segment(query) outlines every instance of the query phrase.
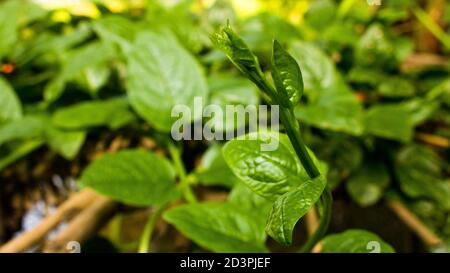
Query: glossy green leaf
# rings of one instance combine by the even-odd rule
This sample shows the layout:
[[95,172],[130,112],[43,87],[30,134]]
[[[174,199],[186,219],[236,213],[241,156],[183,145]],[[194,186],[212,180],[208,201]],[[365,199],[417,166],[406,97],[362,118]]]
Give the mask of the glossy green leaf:
[[200,204],[190,204],[177,207],[166,212],[163,216],[165,220],[175,226],[181,232],[201,246],[215,252],[268,252],[264,245],[265,239],[265,235],[263,227],[256,222],[246,211],[230,203],[202,203]]
[[8,82],[2,77],[0,77],[0,99],[1,103],[0,112],[0,125],[8,121],[16,120],[22,117],[22,106],[20,101],[15,92]]
[[292,243],[292,235],[295,225],[301,217],[303,217],[309,210],[319,199],[327,184],[326,179],[322,176],[316,177],[318,178],[308,180],[296,188],[288,192],[276,200],[273,206],[267,221],[266,230],[269,235],[281,244],[288,245]]
[[347,190],[353,200],[357,202],[360,206],[365,207],[370,206],[374,204],[380,200],[383,196],[385,190],[389,184],[390,177],[385,165],[380,162],[367,162],[350,177],[346,184]]
[[98,126],[107,126],[113,129],[119,128],[135,120],[136,118],[129,108],[128,100],[124,98],[114,98],[114,99],[83,102],[59,109],[52,116],[52,124],[58,128],[71,129],[80,129]]
[[353,229],[355,230],[348,230],[344,232],[338,234],[334,234],[326,236],[322,241],[321,246],[322,244],[321,252],[324,253],[392,253],[396,251],[389,244],[384,241],[377,235],[368,231]]
[[[227,142],[223,148],[223,153],[225,160],[235,175],[239,178],[251,189],[262,196],[273,200],[298,186],[309,178],[305,170],[301,165],[293,149],[287,136],[280,134],[279,136],[273,132],[258,132],[239,137]],[[275,149],[271,151],[264,151],[263,145],[267,145],[271,143]]]
[[159,205],[175,199],[179,194],[175,187],[175,171],[169,161],[149,151],[139,150],[124,150],[116,153],[104,155],[103,157],[95,161],[84,170],[80,179],[82,184],[123,203],[127,204],[140,206]]
[[282,99],[282,101],[286,107],[295,106],[299,102],[303,92],[303,81],[302,74],[298,65],[294,58],[287,52],[283,49],[279,42],[275,40],[273,44],[272,69],[272,77],[274,81],[278,94]]
[[[171,116],[172,108],[176,105],[185,105],[194,110],[194,97],[203,97],[203,103],[206,103],[207,89],[207,84],[200,67],[193,57],[184,49],[180,46],[174,37],[169,32],[141,32],[137,37],[132,50],[128,56],[128,83],[127,90],[131,105],[141,117],[158,129],[166,132],[170,130],[173,123],[176,119]],[[201,114],[194,111],[190,116],[183,116],[182,119],[187,122],[198,120]]]
[[427,147],[415,145],[411,145],[405,147],[398,152],[395,163],[395,171],[402,190],[405,194],[413,198],[423,198],[437,202],[442,208],[449,209],[450,207],[450,183],[449,179],[443,176],[443,162],[440,158],[434,151]]
[[400,105],[392,104],[379,104],[371,107],[366,114],[365,119],[365,129],[367,133],[380,137],[405,142],[407,142],[411,140],[413,132],[413,125],[409,111]]

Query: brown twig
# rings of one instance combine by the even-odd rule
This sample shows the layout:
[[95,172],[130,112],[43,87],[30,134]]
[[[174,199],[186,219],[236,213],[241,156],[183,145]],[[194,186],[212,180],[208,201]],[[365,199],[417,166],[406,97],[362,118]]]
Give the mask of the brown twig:
[[97,196],[95,200],[91,205],[74,217],[67,227],[54,238],[46,242],[43,247],[43,252],[68,252],[67,246],[73,241],[81,243],[97,232],[112,216],[118,205],[117,203],[107,197]]
[[441,148],[445,148],[445,149],[450,147],[450,140],[446,138],[439,136],[426,133],[417,133],[416,135],[416,139],[417,139],[427,144],[428,144]]
[[407,208],[399,201],[395,200],[387,200],[387,205],[412,231],[416,233],[427,246],[430,247],[442,244],[443,240],[441,239],[432,231],[413,213]]
[[48,233],[58,225],[59,223],[72,217],[91,203],[98,194],[88,189],[86,189],[74,194],[70,198],[60,205],[56,211],[45,218],[35,228],[20,235],[0,247],[0,253],[22,252],[35,245],[43,241]]

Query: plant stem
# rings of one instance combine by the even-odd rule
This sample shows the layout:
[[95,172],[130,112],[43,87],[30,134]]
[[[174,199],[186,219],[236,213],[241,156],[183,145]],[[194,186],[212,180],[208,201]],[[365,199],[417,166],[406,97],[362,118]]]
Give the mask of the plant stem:
[[[292,108],[283,107],[280,103],[276,92],[266,80],[262,80],[259,85],[272,99],[274,103],[280,105],[280,120],[283,125],[297,155],[305,169],[311,179],[318,177],[320,173],[317,167],[314,163],[306,147],[300,134],[300,130],[298,122],[295,117]],[[331,219],[332,203],[332,196],[331,191],[327,185],[321,197],[323,205],[323,213],[318,228],[301,249],[300,252],[309,252],[325,234],[328,228]]]
[[426,12],[419,7],[414,7],[412,11],[419,21],[447,48],[450,49],[450,36],[435,22],[433,20]]
[[197,199],[195,195],[190,186],[190,185],[183,162],[182,161],[180,153],[178,149],[171,143],[168,144],[168,149],[175,166],[175,168],[179,176],[180,181],[179,186],[181,188],[183,196],[186,201],[190,203],[196,203]]
[[148,219],[144,228],[143,232],[141,236],[139,245],[138,250],[139,253],[148,253],[150,249],[150,243],[153,232],[154,229],[158,219],[159,219],[162,213],[167,206],[167,204],[163,205],[162,205],[156,209]]

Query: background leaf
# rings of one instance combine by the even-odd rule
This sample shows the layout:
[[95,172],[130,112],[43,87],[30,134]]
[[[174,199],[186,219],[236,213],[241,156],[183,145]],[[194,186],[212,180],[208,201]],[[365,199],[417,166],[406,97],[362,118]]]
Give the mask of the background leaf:
[[379,244],[381,253],[391,253],[395,252],[391,246],[385,242],[377,235],[367,231],[354,229],[356,230],[348,230],[342,233],[330,235],[326,236],[322,241],[322,246],[321,253],[369,253],[373,250],[372,246],[375,242],[375,244]]
[[83,172],[80,180],[82,184],[123,203],[137,206],[160,205],[168,201],[176,199],[179,194],[175,187],[175,172],[171,164],[165,159],[149,151],[139,150],[125,150],[112,154],[108,154],[90,164]]

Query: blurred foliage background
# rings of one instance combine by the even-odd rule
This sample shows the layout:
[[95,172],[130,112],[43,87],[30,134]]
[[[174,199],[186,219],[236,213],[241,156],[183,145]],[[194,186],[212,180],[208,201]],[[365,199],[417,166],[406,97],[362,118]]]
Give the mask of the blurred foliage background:
[[[328,177],[336,199],[331,231],[341,231],[351,227],[365,228],[378,233],[400,251],[422,251],[430,249],[386,208],[385,200],[398,200],[443,241],[450,241],[450,174],[449,155],[450,121],[450,28],[450,4],[446,1],[278,0],[45,0],[10,0],[0,2],[0,234],[0,241],[5,241],[22,228],[22,217],[39,199],[55,207],[75,188],[71,179],[77,178],[86,165],[103,153],[129,147],[141,147],[165,154],[159,142],[168,137],[166,100],[151,93],[151,86],[160,86],[161,82],[151,82],[153,69],[142,71],[135,61],[148,58],[163,62],[173,56],[170,51],[154,57],[151,51],[153,40],[142,34],[149,30],[162,31],[161,40],[186,53],[199,65],[199,79],[179,79],[170,67],[185,66],[186,58],[159,66],[183,84],[208,84],[202,96],[219,105],[265,103],[252,85],[243,80],[223,54],[212,47],[208,35],[229,22],[257,54],[264,69],[270,67],[271,45],[274,38],[282,42],[300,64],[305,84],[305,95],[295,114],[303,125],[302,133],[315,154],[328,165]],[[221,144],[185,142],[183,157],[187,169],[195,174],[196,193],[206,200],[223,200],[237,178],[227,169],[217,150]],[[159,235],[162,243],[155,248],[162,251],[193,249],[183,238],[170,242],[175,232],[163,225]],[[133,214],[128,221],[142,223],[133,229],[129,225],[124,239],[113,238],[107,228],[104,234],[124,251],[134,249],[121,241],[133,242],[145,221]]]

